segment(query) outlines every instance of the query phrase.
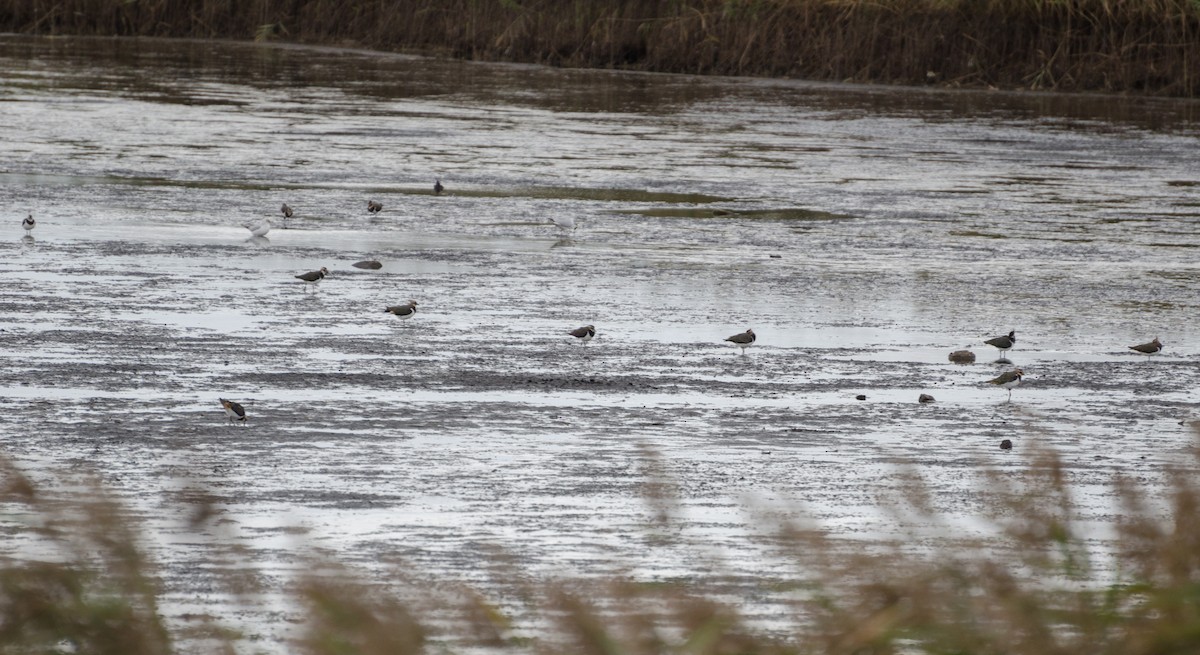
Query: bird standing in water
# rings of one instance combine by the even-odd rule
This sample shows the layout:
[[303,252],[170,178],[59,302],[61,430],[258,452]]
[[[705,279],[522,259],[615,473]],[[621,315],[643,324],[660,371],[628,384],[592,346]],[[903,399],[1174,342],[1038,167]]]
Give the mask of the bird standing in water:
[[391,313],[400,319],[405,320],[413,317],[416,313],[417,303],[415,300],[411,300],[406,304],[387,307],[384,311],[388,313]]
[[1163,345],[1156,336],[1153,341],[1146,343],[1133,346],[1129,346],[1129,348],[1141,353],[1150,354],[1162,351]]
[[22,226],[24,230],[28,233],[34,229],[36,222],[30,213],[22,222]]
[[1014,330],[1005,335],[986,340],[984,343],[996,347],[1000,351],[1002,358],[1005,353],[1013,347],[1016,341],[1015,330]]
[[581,343],[585,343],[591,340],[595,336],[596,332],[593,325],[588,325],[569,331],[570,335],[579,339]]
[[243,425],[246,424],[247,418],[244,407],[240,404],[226,399],[220,398],[219,400],[226,413],[227,417],[230,422],[241,422]]
[[1024,372],[1020,369],[1015,369],[1001,374],[988,382],[995,385],[999,386],[1008,390],[1008,401],[1011,402],[1011,393],[1012,389],[1020,385]]
[[749,329],[743,333],[742,333],[731,336],[725,339],[725,341],[731,342],[741,348],[741,354],[745,355],[745,350],[753,344],[756,340],[756,336],[751,328]]
[[322,267],[318,270],[294,276],[294,278],[302,280],[305,284],[305,288],[311,286],[315,289],[319,283],[329,272],[327,268]]

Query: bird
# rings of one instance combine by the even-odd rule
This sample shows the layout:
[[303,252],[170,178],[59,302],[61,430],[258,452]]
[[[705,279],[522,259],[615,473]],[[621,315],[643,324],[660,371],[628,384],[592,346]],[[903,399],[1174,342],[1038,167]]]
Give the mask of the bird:
[[1014,330],[1005,335],[983,341],[987,345],[991,345],[999,349],[1001,355],[1013,347],[1016,341],[1015,330]]
[[265,218],[258,221],[250,221],[243,224],[250,232],[253,237],[261,237],[266,235],[271,230],[272,226],[271,222]]
[[1163,345],[1157,337],[1152,341],[1147,343],[1131,346],[1129,348],[1141,353],[1152,354],[1161,351],[1163,347]]
[[359,261],[352,264],[353,267],[361,269],[377,270],[383,267],[382,263],[376,260],[362,260],[364,261]]
[[591,340],[595,336],[596,332],[593,325],[587,325],[570,331],[570,335],[579,339],[581,343],[585,343]]
[[439,196],[444,190],[444,186],[441,184],[440,179],[435,179],[435,184],[433,188],[434,194]]
[[988,382],[995,385],[1002,387],[1008,390],[1008,398],[1011,402],[1011,390],[1016,387],[1021,383],[1023,375],[1023,371],[1019,368],[1001,374]]
[[574,218],[570,216],[556,216],[546,219],[551,223],[558,227],[562,232],[573,231],[576,227],[576,222]]
[[292,218],[294,213],[293,210],[287,203],[283,203],[281,207],[281,212],[285,218]]
[[370,200],[369,199],[367,209],[369,213],[373,214],[377,213],[381,211],[383,207],[382,203]]
[[417,302],[414,300],[410,300],[407,304],[391,306],[386,308],[385,312],[391,313],[400,319],[405,320],[414,316],[417,310]]
[[32,231],[36,224],[36,222],[30,213],[22,222],[22,226],[27,233]]
[[315,288],[324,277],[330,273],[326,267],[321,267],[319,270],[308,272],[294,277],[301,280],[305,283],[306,288],[310,285]]
[[753,344],[756,340],[756,336],[752,329],[748,329],[747,331],[726,338],[725,341],[731,342],[738,346],[742,349],[742,354],[745,354],[745,350]]
[[245,424],[247,419],[244,407],[239,403],[222,398],[218,399],[225,410],[229,421],[233,422],[236,421]]

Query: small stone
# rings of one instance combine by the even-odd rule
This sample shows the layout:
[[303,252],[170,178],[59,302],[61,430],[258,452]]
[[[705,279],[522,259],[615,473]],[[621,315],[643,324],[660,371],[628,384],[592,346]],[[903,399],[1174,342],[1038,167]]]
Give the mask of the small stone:
[[352,266],[360,269],[375,270],[382,268],[382,263],[375,260],[364,260],[352,264]]
[[1004,439],[1000,444],[1000,450],[1011,450],[1013,445],[1011,439]]
[[931,395],[927,394],[920,394],[918,401],[921,403],[927,403],[934,402],[935,398]]
[[976,356],[972,351],[966,350],[958,350],[949,354],[949,361],[960,364],[965,364],[974,363],[976,360]]
[[862,401],[867,399],[867,396],[864,394],[860,394],[856,396],[856,400]]

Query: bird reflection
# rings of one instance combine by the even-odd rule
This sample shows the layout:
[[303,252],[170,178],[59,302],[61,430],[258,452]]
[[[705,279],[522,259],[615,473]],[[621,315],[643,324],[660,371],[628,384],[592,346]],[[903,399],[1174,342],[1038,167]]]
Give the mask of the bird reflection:
[[247,239],[246,242],[257,247],[265,248],[270,246],[271,243],[268,237],[264,236],[252,236]]

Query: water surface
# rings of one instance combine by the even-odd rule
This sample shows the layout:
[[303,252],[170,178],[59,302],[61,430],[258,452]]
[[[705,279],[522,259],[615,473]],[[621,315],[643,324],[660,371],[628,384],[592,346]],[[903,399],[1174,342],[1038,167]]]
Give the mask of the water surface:
[[[990,503],[980,473],[990,467],[1019,480],[1039,446],[1058,448],[1082,493],[1079,517],[1103,536],[1114,515],[1105,485],[1118,470],[1161,490],[1164,466],[1185,463],[1196,394],[1200,284],[1200,132],[1195,101],[904,89],[474,64],[350,51],[231,43],[24,38],[0,37],[0,205],[11,229],[2,241],[0,425],[7,455],[53,489],[61,469],[93,469],[147,524],[151,554],[164,568],[165,617],[177,627],[206,612],[245,632],[249,651],[286,652],[293,606],[239,607],[206,572],[213,542],[237,541],[277,597],[313,544],[388,585],[394,560],[427,579],[468,581],[518,617],[522,609],[488,559],[499,548],[535,577],[631,574],[644,580],[717,581],[747,614],[769,623],[787,611],[792,568],[782,566],[760,508],[779,521],[813,517],[838,538],[878,542],[900,534],[877,500],[896,491],[896,465],[908,462],[931,481],[934,505],[964,526]],[[655,474],[644,449],[658,453],[681,498],[677,536],[664,541],[643,495]],[[184,501],[198,488],[216,498],[225,520],[197,536]],[[226,425],[217,397],[243,401],[252,419],[245,429]],[[1016,365],[1028,376],[1011,397],[984,381]],[[1016,329],[1019,343],[1004,363],[982,340]],[[317,291],[305,291],[293,275],[325,266],[332,272]],[[749,327],[760,339],[745,357],[722,340]],[[252,239],[241,223],[266,216],[278,221],[266,238]],[[403,324],[382,309],[413,298],[419,315]],[[1147,358],[1126,347],[1159,336],[1166,350]],[[599,337],[583,346],[565,332],[594,323]],[[970,347],[979,363],[955,367],[946,355]],[[547,220],[570,215],[579,227],[564,233]],[[29,212],[40,222],[29,240],[18,225]],[[384,262],[379,272],[350,267],[364,257]]]

